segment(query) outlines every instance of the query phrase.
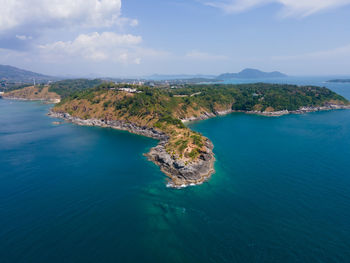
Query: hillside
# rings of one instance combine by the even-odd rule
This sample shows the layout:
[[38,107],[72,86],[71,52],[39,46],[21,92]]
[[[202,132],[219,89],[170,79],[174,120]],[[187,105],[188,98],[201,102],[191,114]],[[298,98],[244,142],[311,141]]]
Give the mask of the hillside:
[[202,183],[213,171],[213,160],[212,145],[210,140],[186,127],[181,120],[203,119],[234,111],[240,111],[272,115],[277,112],[279,116],[290,112],[303,112],[326,109],[349,107],[349,102],[341,96],[325,88],[309,86],[301,87],[290,85],[252,84],[240,85],[189,85],[181,89],[166,89],[150,88],[143,86],[126,86],[104,83],[98,87],[73,94],[63,100],[52,109],[53,116],[64,118],[82,125],[94,125],[117,128],[159,139],[161,143],[148,154],[149,158],[160,166],[162,170],[170,177],[174,186]]
[[64,80],[55,82],[50,85],[49,90],[51,92],[57,93],[61,98],[65,98],[76,92],[82,91],[88,89],[95,87],[103,83],[104,81],[97,79],[92,80],[86,79],[67,79],[69,80]]
[[57,93],[49,91],[49,86],[40,85],[38,86],[30,86],[4,93],[3,98],[11,99],[26,100],[36,100],[43,101],[52,102],[56,103],[60,101],[60,97]]
[[33,83],[33,82],[35,78],[36,83],[45,83],[49,81],[53,81],[58,80],[58,78],[37,73],[25,70],[10,66],[6,65],[0,65],[0,81],[5,81],[9,83]]
[[5,98],[14,98],[26,100],[39,100],[52,102],[53,101],[57,101],[61,99],[65,98],[77,92],[78,92],[95,87],[103,83],[103,81],[99,79],[92,80],[84,79],[69,79],[71,80],[66,80],[55,82],[51,84],[45,86],[44,84],[36,85],[35,87],[32,85],[17,85],[13,87],[4,90],[5,92],[3,96]]
[[222,74],[217,77],[217,79],[221,80],[232,79],[236,78],[239,79],[248,79],[267,78],[277,78],[286,77],[288,76],[278,71],[270,72],[265,72],[255,69],[245,69],[238,73],[228,73]]

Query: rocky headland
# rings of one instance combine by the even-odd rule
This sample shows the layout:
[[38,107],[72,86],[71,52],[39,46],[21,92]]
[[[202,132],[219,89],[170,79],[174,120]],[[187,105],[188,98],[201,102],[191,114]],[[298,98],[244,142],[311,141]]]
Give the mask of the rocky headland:
[[[180,188],[192,185],[198,185],[209,179],[211,175],[215,172],[214,167],[215,158],[213,151],[214,146],[210,140],[206,138],[205,143],[205,151],[202,151],[199,159],[195,162],[187,163],[180,159],[178,155],[172,155],[167,151],[166,146],[169,142],[169,136],[165,133],[159,131],[159,130],[145,126],[140,126],[134,123],[130,122],[116,120],[96,119],[85,119],[74,117],[67,113],[63,112],[56,112],[51,110],[48,115],[55,118],[59,118],[78,125],[87,126],[94,126],[110,128],[121,130],[159,140],[158,146],[151,148],[149,152],[145,154],[146,157],[160,167],[161,171],[165,173],[169,178],[168,187]],[[240,112],[248,114],[253,114],[271,117],[276,117],[291,114],[303,114],[311,112],[342,109],[350,109],[349,105],[342,105],[330,104],[330,105],[318,107],[303,107],[295,111],[288,111],[288,110],[268,112],[248,111],[236,111],[228,109],[213,113],[205,112],[198,117],[193,117],[181,120],[187,122],[203,120],[236,112]]]
[[[49,115],[55,118],[60,118],[79,125],[106,127],[122,130],[156,139],[160,142],[148,152],[145,156],[157,165],[169,178],[168,186],[179,188],[204,183],[214,172],[214,161],[213,144],[209,139],[185,126],[184,122],[196,121],[236,112],[274,117],[289,114],[301,114],[310,112],[350,108],[350,101],[326,88],[311,86],[303,86],[268,84],[261,83],[238,85],[186,85],[186,87],[174,89],[168,88],[151,88],[146,86],[128,85],[119,85],[112,83],[104,83],[94,88],[83,89],[79,80],[75,86],[65,82],[60,86],[50,87],[29,87],[4,94],[6,98],[32,100],[41,100],[53,102],[59,102],[51,110]],[[62,98],[61,102],[57,101]]]
[[213,152],[213,145],[209,139],[206,139],[205,144],[205,151],[201,153],[200,157],[196,162],[186,163],[178,157],[180,156],[170,154],[166,147],[169,142],[169,136],[166,134],[155,129],[144,126],[142,127],[134,123],[115,120],[93,119],[83,119],[76,117],[74,117],[67,113],[53,111],[51,110],[48,115],[54,118],[59,118],[78,125],[87,126],[96,126],[116,129],[125,131],[159,140],[158,146],[151,148],[150,152],[145,154],[146,157],[160,167],[161,171],[165,173],[169,178],[168,185],[169,187],[180,188],[192,185],[197,185],[202,183],[208,179],[215,172],[214,167],[214,162],[215,160]]

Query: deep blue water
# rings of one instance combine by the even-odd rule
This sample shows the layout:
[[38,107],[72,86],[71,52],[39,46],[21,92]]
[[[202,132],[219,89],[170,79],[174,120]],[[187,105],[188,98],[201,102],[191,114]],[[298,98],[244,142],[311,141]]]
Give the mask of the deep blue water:
[[[286,116],[276,118],[239,114],[234,114],[191,124],[192,128],[201,132],[212,140],[215,146],[216,162],[216,173],[209,182],[199,186],[178,190],[166,188],[166,178],[153,163],[147,161],[143,154],[156,144],[154,140],[110,129],[77,126],[72,124],[52,125],[53,120],[46,116],[49,106],[38,103],[0,100],[0,262],[218,262],[350,262],[350,110],[345,110]],[[331,88],[350,99],[350,84],[326,84]],[[297,84],[323,84],[321,79],[295,79]]]

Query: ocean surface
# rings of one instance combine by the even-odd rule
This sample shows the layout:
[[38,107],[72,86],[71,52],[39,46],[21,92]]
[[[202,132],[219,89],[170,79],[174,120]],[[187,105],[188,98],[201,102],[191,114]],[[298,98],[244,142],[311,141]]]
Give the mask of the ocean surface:
[[[291,115],[275,118],[241,114],[233,114],[190,124],[191,128],[203,133],[213,141],[217,160],[215,164],[216,172],[208,183],[179,190],[166,187],[166,179],[156,166],[142,155],[157,144],[155,140],[115,130],[93,127],[83,127],[67,123],[57,125],[46,115],[50,106],[35,102],[0,100],[0,263],[79,262],[276,262],[350,262],[350,110],[329,111],[299,115]],[[300,84],[325,85],[350,99],[350,84],[336,84],[324,83],[326,78],[286,78],[278,81]]]

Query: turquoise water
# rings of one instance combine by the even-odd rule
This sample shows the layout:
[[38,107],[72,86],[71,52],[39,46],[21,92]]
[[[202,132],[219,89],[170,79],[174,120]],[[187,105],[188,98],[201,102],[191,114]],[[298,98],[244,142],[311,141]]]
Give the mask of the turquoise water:
[[[154,140],[110,129],[77,126],[72,124],[52,125],[53,120],[46,116],[49,106],[33,102],[0,101],[0,262],[206,262],[350,262],[350,111],[345,110],[286,116],[274,118],[240,114],[234,114],[191,124],[192,128],[209,137],[215,145],[216,163],[216,173],[209,182],[202,185],[179,190],[166,188],[166,178],[153,163],[147,161],[143,154],[156,144]],[[332,84],[331,88],[350,99],[350,88],[343,84]]]

